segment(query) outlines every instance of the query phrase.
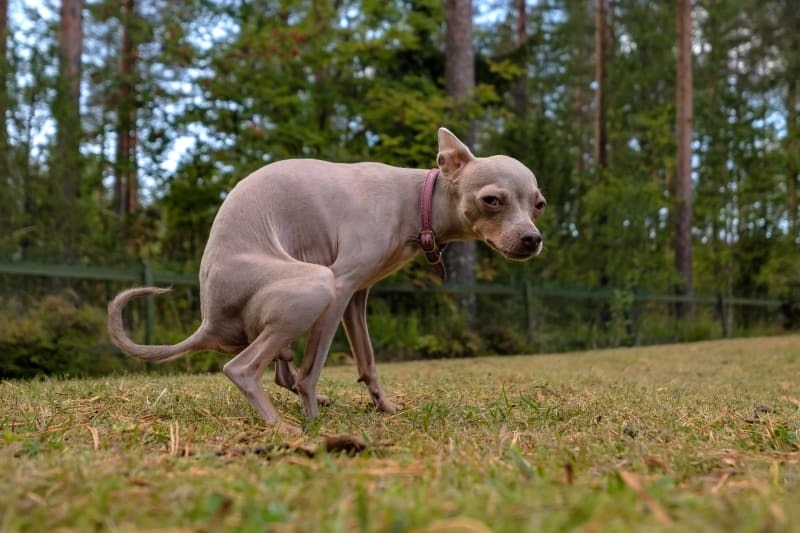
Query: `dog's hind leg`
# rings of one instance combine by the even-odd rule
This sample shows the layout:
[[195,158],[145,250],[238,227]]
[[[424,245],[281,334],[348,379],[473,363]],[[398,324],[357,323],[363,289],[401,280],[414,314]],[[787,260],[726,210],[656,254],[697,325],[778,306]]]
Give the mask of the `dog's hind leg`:
[[[297,370],[293,363],[294,357],[294,351],[288,346],[280,352],[276,361],[275,378],[275,383],[297,394],[297,387],[296,387],[298,376]],[[326,395],[317,394],[317,401],[319,405],[329,405],[330,401]]]
[[[297,433],[300,429],[282,422],[262,388],[261,379],[266,367],[277,358],[281,357],[280,362],[289,366],[287,345],[309,328],[329,307],[334,298],[334,278],[329,268],[297,262],[286,269],[276,269],[272,272],[279,281],[266,285],[254,294],[242,314],[251,322],[247,326],[250,332],[260,332],[251,344],[225,365],[223,371],[237,386],[268,425],[275,426]],[[282,372],[287,381],[293,378],[290,367],[288,374]]]
[[293,363],[294,357],[294,353],[290,346],[288,346],[281,350],[276,361],[275,378],[275,383],[278,385],[296,393],[297,371]]
[[344,294],[340,291],[330,305],[314,324],[310,331],[302,364],[296,384],[297,392],[305,413],[309,417],[315,417],[318,413],[318,403],[316,391],[318,380],[325,363],[332,340],[339,323],[342,319],[342,314],[351,294]]
[[369,336],[366,321],[366,305],[368,294],[368,289],[363,289],[356,292],[351,299],[343,315],[343,323],[359,373],[358,381],[363,382],[367,388],[377,409],[389,413],[394,413],[396,409],[386,396],[381,387],[377,374],[374,357],[374,353]]
[[270,330],[265,330],[247,347],[235,357],[223,366],[223,372],[239,388],[267,425],[292,433],[299,434],[300,429],[290,424],[283,422],[262,388],[261,379],[268,364],[276,357],[281,346],[285,346],[286,340],[278,337]]

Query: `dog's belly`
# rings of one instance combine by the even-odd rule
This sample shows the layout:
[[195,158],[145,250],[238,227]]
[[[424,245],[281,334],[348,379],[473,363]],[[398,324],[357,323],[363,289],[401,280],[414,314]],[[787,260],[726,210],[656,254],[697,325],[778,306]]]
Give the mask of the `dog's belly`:
[[299,228],[297,224],[289,227],[285,226],[280,229],[277,238],[281,247],[289,257],[298,261],[326,266],[331,266],[336,260],[338,253],[338,241],[330,238],[325,232],[320,230],[320,221],[309,220]]
[[365,273],[364,278],[361,282],[360,289],[368,288],[401,268],[411,260],[417,253],[417,248],[412,244],[400,247],[393,253],[369,272]]

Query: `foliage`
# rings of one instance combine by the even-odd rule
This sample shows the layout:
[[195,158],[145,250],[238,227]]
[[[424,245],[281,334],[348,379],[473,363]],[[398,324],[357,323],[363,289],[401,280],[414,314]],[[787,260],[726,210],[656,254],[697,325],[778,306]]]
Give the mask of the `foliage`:
[[87,350],[87,346],[94,346],[98,344],[100,332],[104,330],[105,314],[93,306],[78,304],[76,295],[69,294],[47,296],[39,300],[31,307],[23,306],[18,302],[8,302],[0,312],[0,353],[4,354],[0,360],[0,375],[9,378],[25,378],[48,375],[75,376],[99,375],[124,368],[118,355],[112,357],[113,351],[97,352]]
[[374,348],[379,359],[390,360],[406,360],[411,359],[469,357],[486,352],[486,345],[482,335],[468,327],[464,318],[451,308],[450,312],[438,314],[438,318],[425,320],[419,312],[401,313],[392,313],[384,300],[376,298],[369,307],[368,324]]
[[[163,374],[179,372],[198,373],[219,372],[226,359],[217,353],[203,352],[179,360],[160,365],[149,364],[121,353],[109,343],[105,334],[106,324],[105,309],[81,298],[74,291],[65,289],[56,294],[8,299],[0,311],[0,372],[1,378],[40,378],[47,375],[82,377],[145,371]],[[175,343],[185,338],[191,325],[185,327],[176,316],[186,314],[184,298],[169,302],[163,302],[159,310],[161,327],[157,329],[154,343]],[[144,320],[139,308],[133,304],[127,315],[127,324],[134,339],[143,340]]]
[[[800,362],[796,336],[531,357],[487,358],[383,364],[378,369],[389,394],[403,408],[393,416],[376,413],[353,367],[326,368],[320,386],[333,399],[316,420],[305,422],[305,436],[289,441],[264,429],[240,392],[222,376],[131,376],[86,380],[5,381],[0,383],[0,508],[4,530],[92,529],[161,530],[424,531],[718,530],[791,532],[800,521],[800,430],[798,408]],[[353,455],[318,451],[326,436],[339,434],[363,438],[367,449]],[[279,410],[292,420],[301,416],[297,398],[264,380]]]

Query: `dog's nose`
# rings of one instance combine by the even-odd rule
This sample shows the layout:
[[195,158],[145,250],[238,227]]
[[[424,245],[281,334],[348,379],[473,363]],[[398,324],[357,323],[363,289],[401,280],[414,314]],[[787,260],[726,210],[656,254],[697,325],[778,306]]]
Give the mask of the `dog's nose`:
[[541,244],[543,240],[541,234],[537,233],[532,233],[521,236],[521,239],[524,246],[528,249],[533,251],[537,249]]

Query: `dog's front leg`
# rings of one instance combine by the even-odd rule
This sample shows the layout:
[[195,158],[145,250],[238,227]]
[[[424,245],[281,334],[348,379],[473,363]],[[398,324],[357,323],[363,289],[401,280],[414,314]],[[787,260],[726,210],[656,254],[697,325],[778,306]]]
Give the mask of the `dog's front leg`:
[[351,299],[343,315],[343,323],[359,373],[358,381],[363,382],[367,388],[377,409],[389,413],[395,413],[396,409],[386,396],[381,387],[377,374],[374,357],[374,353],[369,336],[366,319],[366,305],[369,289],[363,289],[356,292]]
[[316,392],[317,385],[320,375],[325,363],[332,340],[350,296],[343,297],[338,294],[336,298],[314,324],[310,330],[308,340],[296,385],[297,393],[300,398],[305,414],[309,417],[315,417],[318,413],[318,400]]

